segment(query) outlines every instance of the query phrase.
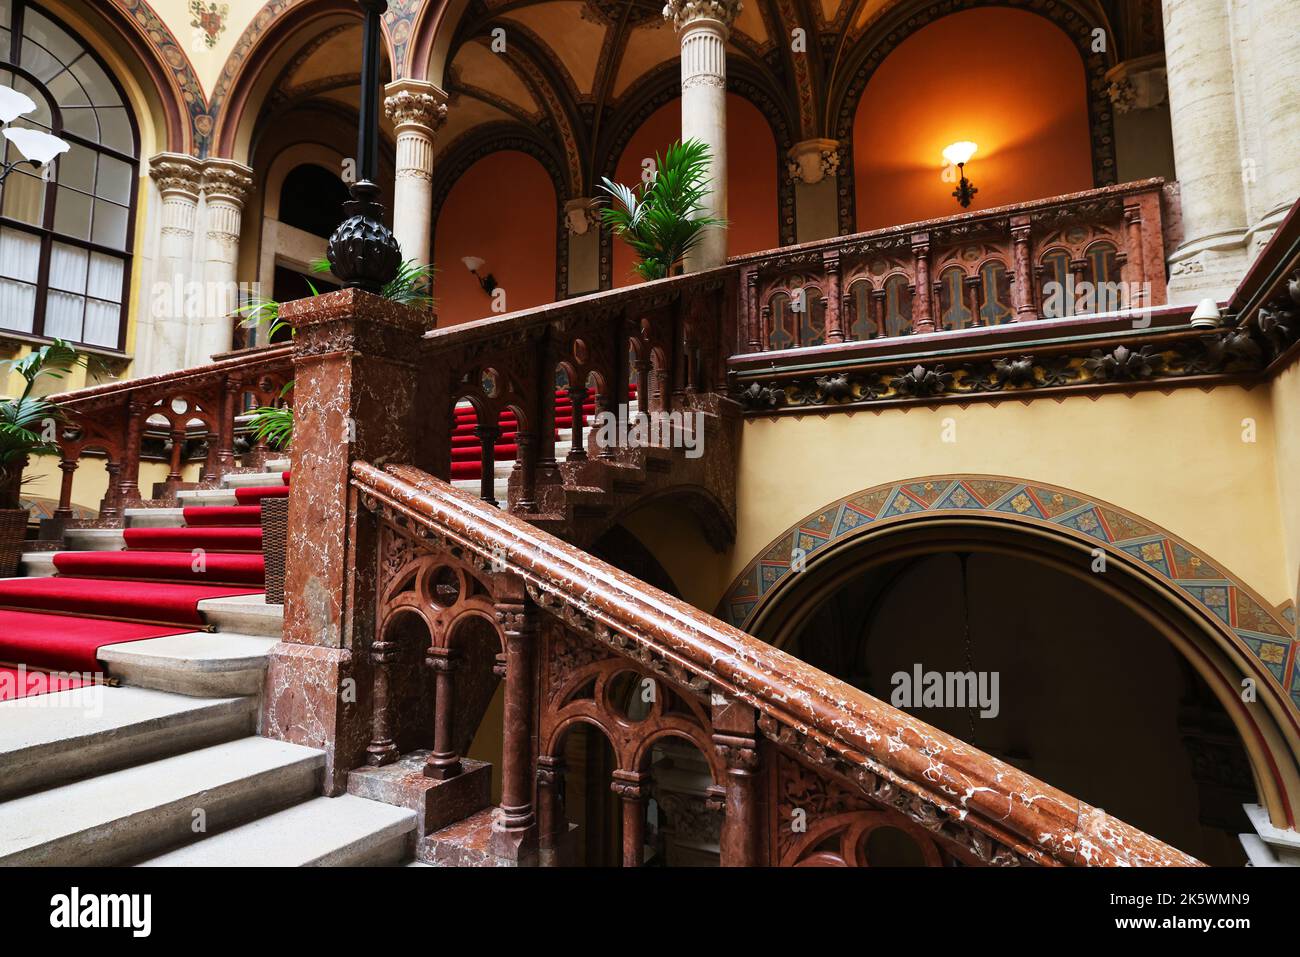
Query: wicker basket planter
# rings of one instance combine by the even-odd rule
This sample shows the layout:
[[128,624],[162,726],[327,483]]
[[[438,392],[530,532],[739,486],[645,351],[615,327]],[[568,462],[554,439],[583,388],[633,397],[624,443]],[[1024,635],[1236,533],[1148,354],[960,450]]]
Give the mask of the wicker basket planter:
[[284,594],[287,532],[288,498],[270,498],[261,500],[262,541],[264,558],[266,602],[270,604],[284,604]]
[[16,576],[24,544],[29,514],[28,509],[0,509],[0,578]]

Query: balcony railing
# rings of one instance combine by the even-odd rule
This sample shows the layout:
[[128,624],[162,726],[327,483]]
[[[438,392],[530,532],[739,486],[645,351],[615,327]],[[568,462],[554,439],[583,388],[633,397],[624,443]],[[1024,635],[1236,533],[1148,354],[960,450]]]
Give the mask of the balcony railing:
[[1164,305],[1166,297],[1162,180],[1153,179],[1038,201],[830,239],[731,259],[742,273],[741,340],[737,352],[766,352],[838,343],[1031,322],[1035,320]]

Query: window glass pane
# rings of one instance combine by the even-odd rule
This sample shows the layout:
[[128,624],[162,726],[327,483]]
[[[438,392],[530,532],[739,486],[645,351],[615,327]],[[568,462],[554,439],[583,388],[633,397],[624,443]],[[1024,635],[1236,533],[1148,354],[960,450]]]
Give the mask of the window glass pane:
[[44,336],[78,341],[82,340],[82,320],[85,304],[84,297],[50,289],[47,296],[44,326]]
[[54,289],[80,293],[86,291],[86,284],[89,256],[86,250],[55,242],[52,247],[49,278],[49,286]]
[[72,73],[64,71],[48,82],[48,91],[61,106],[78,105],[90,105],[90,100],[85,91]]
[[0,233],[0,275],[26,282],[35,283],[38,277],[41,241],[38,237],[13,229],[2,229]]
[[116,303],[99,302],[92,299],[87,301],[84,336],[85,343],[114,349],[118,348],[119,330],[122,308]]
[[[11,10],[12,0],[0,0],[0,24],[7,28],[11,25],[12,19]],[[7,51],[3,51],[5,52],[7,56]]]
[[47,94],[39,87],[20,76],[15,76],[12,84],[13,88],[31,98],[36,105],[35,110],[18,118],[21,124],[49,130],[52,123],[52,114],[48,104]]
[[69,107],[62,110],[63,127],[66,131],[86,138],[93,141],[99,141],[99,129],[95,109],[88,107]]
[[12,172],[3,185],[3,203],[1,208],[5,217],[36,225],[43,225],[45,192],[45,183],[38,177],[29,174],[21,168]]
[[65,31],[28,4],[25,9],[23,28],[24,37],[35,41],[43,47],[55,58],[65,64],[70,63],[82,52],[81,44]]
[[21,332],[31,332],[33,328],[34,309],[37,287],[7,279],[0,279],[0,328]]
[[122,102],[116,87],[96,61],[88,56],[82,58],[71,66],[71,71],[91,97],[91,102],[97,106],[120,106]]
[[78,144],[68,152],[60,155],[55,162],[58,184],[73,187],[89,193],[94,190],[97,153]]
[[94,227],[91,239],[96,243],[118,249],[125,249],[128,223],[128,210],[124,207],[109,203],[102,200],[95,200]]
[[92,204],[92,198],[65,187],[59,187],[54,220],[54,230],[59,233],[81,239],[89,239]]
[[88,294],[96,298],[120,303],[122,295],[125,264],[122,260],[96,253],[91,256],[89,276]]
[[98,162],[99,172],[95,192],[100,198],[124,205],[128,204],[130,200],[132,176],[132,169],[129,164],[109,156],[101,155]]
[[43,82],[48,80],[62,70],[64,66],[53,54],[41,45],[29,39],[23,39],[21,51],[21,65]]
[[104,145],[120,152],[134,156],[136,152],[133,133],[125,109],[118,107],[100,108],[97,112],[102,133],[101,141]]

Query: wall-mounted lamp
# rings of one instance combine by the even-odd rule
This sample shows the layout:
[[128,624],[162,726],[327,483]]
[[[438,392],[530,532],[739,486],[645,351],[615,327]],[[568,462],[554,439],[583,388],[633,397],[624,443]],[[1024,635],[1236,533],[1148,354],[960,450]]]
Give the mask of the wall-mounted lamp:
[[3,164],[0,168],[0,182],[4,181],[16,166],[26,162],[38,170],[43,169],[59,155],[72,149],[69,143],[51,134],[39,130],[9,126],[14,120],[36,110],[36,104],[27,96],[7,86],[0,86],[0,134],[17,149],[24,158]]
[[491,296],[497,287],[497,283],[493,275],[489,272],[485,273],[486,261],[480,257],[472,256],[462,257],[463,263],[471,274],[475,276],[484,292]]
[[963,208],[968,208],[978,190],[965,175],[964,169],[965,165],[977,151],[977,144],[969,141],[962,141],[951,144],[943,150],[944,159],[951,165],[956,166],[961,174],[958,187],[952,194]]

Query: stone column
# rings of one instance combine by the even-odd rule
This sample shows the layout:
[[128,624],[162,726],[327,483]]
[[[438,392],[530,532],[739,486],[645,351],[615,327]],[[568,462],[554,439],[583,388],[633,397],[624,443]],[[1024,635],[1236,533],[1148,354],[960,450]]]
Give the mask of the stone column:
[[387,85],[384,106],[386,115],[395,124],[396,144],[393,231],[401,247],[404,261],[416,260],[421,265],[431,263],[433,146],[436,134],[446,120],[446,93],[431,83],[403,78]]
[[762,822],[759,812],[759,753],[757,741],[757,714],[752,707],[714,692],[712,698],[713,746],[727,768],[727,781],[722,828],[720,838],[720,865],[725,866],[756,866],[761,864]]
[[[726,92],[726,44],[732,23],[741,10],[741,0],[669,0],[664,8],[664,16],[673,22],[680,35],[682,103],[681,140],[696,139],[707,144],[711,153],[711,193],[704,203],[708,215],[723,219],[727,217]],[[725,228],[707,229],[702,240],[686,259],[686,270],[697,271],[722,265],[727,256],[727,233]]]
[[813,139],[798,143],[788,151],[788,173],[795,186],[796,240],[801,243],[832,237],[838,234],[838,176],[842,155],[841,143],[832,139]]
[[346,289],[284,304],[283,318],[295,327],[294,351],[295,401],[294,478],[289,505],[283,638],[270,652],[264,690],[263,735],[326,751],[325,794],[342,793],[348,771],[364,763],[372,736],[369,650],[376,620],[375,581],[379,535],[375,519],[350,500],[349,470],[356,459],[428,466],[427,417],[416,412],[420,343],[427,321],[422,314],[360,290]]
[[230,315],[238,306],[237,268],[244,203],[252,187],[252,169],[230,160],[210,159],[203,164],[203,186],[207,238],[204,271],[204,319],[191,343],[189,360],[191,364],[209,363],[213,355],[231,350],[235,320]]
[[1169,256],[1171,275],[1169,298],[1174,303],[1195,301],[1208,296],[1226,296],[1235,286],[1245,266],[1244,240],[1247,221],[1239,138],[1237,100],[1227,3],[1222,0],[1166,0],[1164,7],[1166,64],[1175,164],[1181,191],[1183,244]]
[[1263,154],[1259,159],[1255,189],[1259,217],[1252,225],[1252,244],[1257,250],[1269,238],[1289,208],[1300,196],[1300,101],[1296,93],[1296,72],[1300,67],[1300,20],[1294,0],[1251,0],[1241,8],[1250,15],[1249,42],[1254,70],[1255,114]]
[[537,828],[533,805],[532,746],[534,721],[533,692],[535,677],[534,654],[538,633],[538,607],[529,599],[520,595],[522,600],[497,602],[495,610],[505,636],[506,660],[501,804],[492,826],[493,851],[498,856],[517,861],[537,846]]
[[184,154],[160,153],[150,160],[150,173],[161,193],[161,234],[155,284],[148,314],[151,320],[148,334],[137,336],[138,375],[146,375],[183,367],[186,363],[186,340],[189,323],[202,321],[202,314],[187,316],[188,291],[194,260],[194,241],[198,202],[202,187],[202,165],[199,160]]
[[600,232],[598,211],[591,197],[581,197],[567,201],[564,208],[565,225],[568,239],[568,277],[567,290],[570,296],[599,290],[600,274]]
[[646,805],[649,795],[649,774],[624,770],[614,770],[610,789],[622,800],[622,866],[630,868],[640,867],[643,863],[645,836],[645,823]]

